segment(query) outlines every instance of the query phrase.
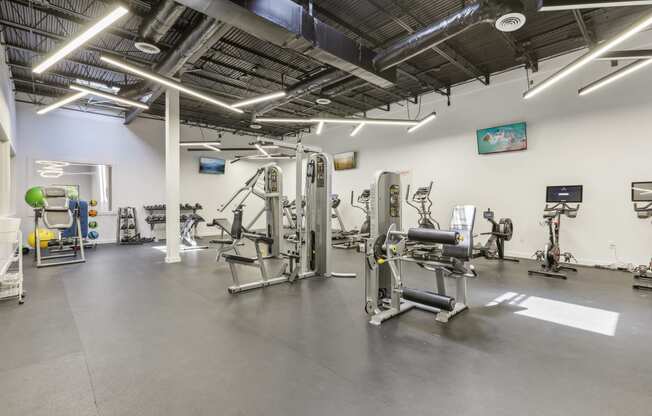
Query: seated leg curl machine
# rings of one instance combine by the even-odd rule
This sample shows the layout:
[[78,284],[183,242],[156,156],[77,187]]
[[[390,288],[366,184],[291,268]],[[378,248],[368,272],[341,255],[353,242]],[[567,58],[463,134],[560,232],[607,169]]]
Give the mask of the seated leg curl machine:
[[[652,217],[652,182],[634,182],[632,185],[632,201],[634,204],[634,209],[637,214],[638,218],[645,219]],[[639,290],[652,290],[652,259],[648,265],[640,265],[634,269],[634,281],[633,288]],[[642,205],[637,204],[641,201]]]
[[[475,207],[471,206],[457,206],[453,210],[449,231],[423,227],[411,228],[406,232],[401,231],[402,220],[400,174],[396,172],[382,171],[377,173],[371,188],[371,218],[370,237],[365,244],[365,309],[370,317],[370,324],[379,325],[384,321],[409,310],[415,308],[435,313],[437,322],[446,322],[467,308],[467,278],[477,276],[473,266],[468,263],[471,258]],[[403,263],[415,263],[424,269],[435,273],[436,291],[411,288],[407,287],[403,272]],[[456,282],[456,298],[452,297],[447,293],[445,276],[453,277]]]
[[[568,271],[577,272],[577,269],[566,264],[575,259],[572,253],[568,252],[561,252],[559,241],[560,227],[562,215],[571,218],[575,218],[579,210],[582,199],[583,186],[579,185],[572,186],[547,186],[546,203],[543,216],[549,232],[548,241],[542,250],[536,251],[533,256],[541,263],[541,269],[528,271],[529,275],[549,277],[566,280],[567,276],[562,271]],[[575,202],[576,206],[568,205]]]

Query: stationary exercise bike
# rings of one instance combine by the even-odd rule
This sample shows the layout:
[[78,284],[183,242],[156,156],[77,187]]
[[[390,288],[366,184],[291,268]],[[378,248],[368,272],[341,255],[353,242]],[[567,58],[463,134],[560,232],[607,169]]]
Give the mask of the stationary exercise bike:
[[[634,202],[634,210],[637,214],[638,218],[645,219],[652,217],[652,182],[634,182],[632,185],[632,202]],[[648,265],[640,265],[633,269],[635,282],[632,287],[639,290],[652,290],[652,259]],[[639,206],[638,202],[643,202],[643,204]]]
[[[568,271],[577,272],[577,269],[568,265],[572,260],[577,261],[573,254],[569,252],[562,252],[560,248],[559,241],[561,218],[563,216],[570,218],[576,218],[582,199],[582,186],[556,186],[547,188],[547,202],[545,207],[543,216],[549,232],[549,238],[543,250],[536,251],[533,256],[541,263],[541,270],[528,270],[529,275],[549,277],[566,280],[567,276],[561,271]],[[576,203],[575,207],[566,202]],[[551,206],[547,203],[555,203]]]
[[509,218],[502,218],[496,223],[494,213],[490,208],[483,212],[483,217],[492,224],[492,228],[491,232],[482,233],[479,235],[488,235],[490,236],[484,245],[479,245],[474,248],[474,258],[481,257],[491,260],[495,260],[519,262],[517,258],[504,257],[505,242],[511,240],[514,230],[513,221]]
[[410,185],[408,185],[405,199],[408,205],[416,209],[419,216],[418,223],[419,228],[440,229],[440,224],[431,216],[431,208],[433,203],[430,197],[433,184],[432,180],[428,187],[418,187],[410,199]]

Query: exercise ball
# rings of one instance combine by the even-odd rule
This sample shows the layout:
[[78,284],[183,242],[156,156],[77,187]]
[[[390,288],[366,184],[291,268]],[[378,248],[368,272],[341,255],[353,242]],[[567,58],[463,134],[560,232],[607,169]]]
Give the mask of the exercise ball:
[[96,228],[98,227],[98,223],[95,221],[90,221],[88,225],[90,229],[91,228]]
[[92,198],[89,202],[89,205],[95,207],[93,206],[97,206],[97,201],[93,199]]
[[45,194],[44,196],[43,188],[38,186],[28,189],[25,195],[25,202],[33,208],[40,208],[44,206],[44,200]]
[[96,210],[92,209],[88,211],[88,215],[91,217],[96,217],[98,213]]
[[[56,238],[55,233],[50,230],[42,228],[38,228],[37,231],[39,236],[40,244],[40,248],[44,249],[48,247],[48,241]],[[33,231],[28,234],[28,245],[33,248],[36,248],[35,234]]]
[[96,231],[90,231],[88,234],[88,236],[89,238],[94,240],[98,238],[99,237],[99,233]]

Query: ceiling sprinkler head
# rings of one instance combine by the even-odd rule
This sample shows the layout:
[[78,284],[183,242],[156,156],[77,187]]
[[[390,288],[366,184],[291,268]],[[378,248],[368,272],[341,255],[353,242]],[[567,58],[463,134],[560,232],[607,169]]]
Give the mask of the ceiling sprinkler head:
[[521,28],[526,22],[526,18],[524,14],[520,13],[508,13],[501,16],[496,20],[495,25],[496,29],[502,32],[512,32],[517,30]]
[[147,42],[135,42],[134,46],[140,51],[144,53],[153,55],[161,52],[159,48],[155,45],[151,44]]

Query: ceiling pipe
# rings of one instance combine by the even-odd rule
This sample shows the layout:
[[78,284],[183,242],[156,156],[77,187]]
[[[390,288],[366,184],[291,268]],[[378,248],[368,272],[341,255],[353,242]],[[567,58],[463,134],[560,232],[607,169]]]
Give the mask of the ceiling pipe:
[[491,24],[501,31],[513,31],[521,27],[525,22],[525,17],[522,13],[523,7],[519,1],[506,1],[480,0],[465,6],[462,10],[452,14],[404,38],[397,40],[379,52],[373,59],[373,65],[377,71],[382,72],[392,68],[462,33],[482,24]]
[[275,101],[261,106],[255,109],[255,115],[262,115],[288,103],[298,98],[302,97],[315,91],[350,77],[349,73],[344,73],[336,69],[328,69],[308,79],[299,82],[286,91],[286,95],[284,99],[280,101]]
[[139,31],[139,35],[142,40],[151,43],[158,43],[172,27],[181,15],[186,7],[172,0],[162,0],[148,18],[142,22]]
[[[201,21],[186,32],[179,43],[175,47],[168,51],[165,57],[151,69],[162,76],[174,77],[191,58],[203,55],[207,47],[207,43],[212,42],[214,37],[223,26],[219,21],[209,17],[204,17]],[[137,90],[140,96],[149,95],[147,100],[144,101],[145,104],[152,104],[164,91],[164,87],[159,84],[151,82],[145,82],[143,86]],[[125,125],[134,120],[143,109],[135,108],[125,115]]]

